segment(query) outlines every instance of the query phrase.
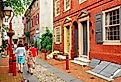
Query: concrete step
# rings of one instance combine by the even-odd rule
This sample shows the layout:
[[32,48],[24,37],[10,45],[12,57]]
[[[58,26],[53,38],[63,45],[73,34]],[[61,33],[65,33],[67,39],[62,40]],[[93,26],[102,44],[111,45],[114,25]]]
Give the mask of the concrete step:
[[74,60],[82,62],[89,63],[91,61],[86,58],[80,57],[77,58],[74,58]]
[[78,61],[74,60],[73,60],[70,62],[83,66],[85,65],[88,66],[88,63]]

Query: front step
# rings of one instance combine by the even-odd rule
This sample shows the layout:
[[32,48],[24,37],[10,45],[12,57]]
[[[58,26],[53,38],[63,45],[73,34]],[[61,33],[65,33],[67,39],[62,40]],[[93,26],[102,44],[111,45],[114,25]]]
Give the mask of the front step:
[[78,64],[82,66],[86,66],[84,65],[88,66],[88,64],[86,63],[74,60],[70,62],[77,64]]
[[88,63],[91,61],[86,58],[80,57],[77,58],[74,58],[74,60],[83,62]]
[[87,65],[85,66],[89,66],[90,60],[89,60],[85,58],[80,57],[78,58],[74,58],[74,60],[70,62],[78,64],[82,66]]

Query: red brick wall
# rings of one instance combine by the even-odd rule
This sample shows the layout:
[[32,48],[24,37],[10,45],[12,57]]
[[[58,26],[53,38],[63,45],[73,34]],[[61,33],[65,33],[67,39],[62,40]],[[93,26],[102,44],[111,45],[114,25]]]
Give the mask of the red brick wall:
[[[33,19],[33,24],[30,30],[30,38],[33,37],[36,31],[36,17],[40,11],[39,8],[40,10],[39,5],[39,1],[40,0],[36,1],[32,4],[31,11],[31,17],[30,17],[32,21]],[[40,26],[40,23],[37,25]],[[38,7],[37,5],[38,2]]]
[[[60,0],[60,4],[61,10],[59,11],[61,11],[59,16],[55,17],[55,14],[54,17],[54,28],[60,21],[61,23],[61,25],[63,29],[63,22],[65,18],[65,17],[70,16],[68,17],[72,18],[71,24],[72,22],[73,24],[73,20],[77,19],[78,21],[77,17],[80,11],[82,10],[86,10],[90,13],[89,17],[90,15],[90,22],[93,24],[89,27],[90,31],[90,41],[89,45],[90,43],[89,55],[90,59],[93,58],[97,58],[103,60],[105,60],[121,64],[121,45],[107,45],[97,44],[95,38],[96,40],[95,33],[95,15],[100,12],[114,7],[119,6],[121,5],[121,0],[88,0],[85,2],[81,4],[79,4],[78,0],[72,0],[71,3],[72,1],[71,5],[71,9],[69,11],[65,12],[64,11],[64,0]],[[64,30],[62,29],[62,43],[63,44],[59,45],[54,44],[54,49],[59,50],[64,50],[64,38],[63,36]]]

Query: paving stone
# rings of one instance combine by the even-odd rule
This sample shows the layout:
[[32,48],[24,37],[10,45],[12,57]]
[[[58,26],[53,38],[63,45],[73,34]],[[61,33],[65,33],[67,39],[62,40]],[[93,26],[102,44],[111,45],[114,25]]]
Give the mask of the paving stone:
[[34,70],[34,75],[38,78],[40,82],[81,82],[81,81],[77,79],[62,71],[58,69],[47,63],[46,63],[39,59],[37,59],[37,63],[35,71],[36,70],[35,72]]
[[50,72],[49,71],[49,70],[43,67],[41,66],[43,65],[36,65],[35,72],[34,70],[34,75],[38,78],[40,82],[66,82],[63,80],[59,77],[58,77],[54,74]]
[[28,67],[24,66],[23,75],[24,79],[26,79],[30,81],[31,82],[39,82],[39,80],[34,76],[27,73],[27,68]]

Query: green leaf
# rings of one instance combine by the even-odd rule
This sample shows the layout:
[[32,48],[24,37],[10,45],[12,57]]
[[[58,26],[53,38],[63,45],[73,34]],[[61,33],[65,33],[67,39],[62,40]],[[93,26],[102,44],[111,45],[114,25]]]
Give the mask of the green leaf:
[[7,0],[4,2],[4,6],[11,6],[9,7],[13,8],[15,16],[16,15],[22,15],[24,12],[26,7],[27,8],[29,6],[32,0]]
[[44,50],[42,49],[47,50],[51,50],[52,48],[52,34],[48,28],[46,26],[46,32],[42,34],[41,40],[40,45],[41,43],[41,50]]

